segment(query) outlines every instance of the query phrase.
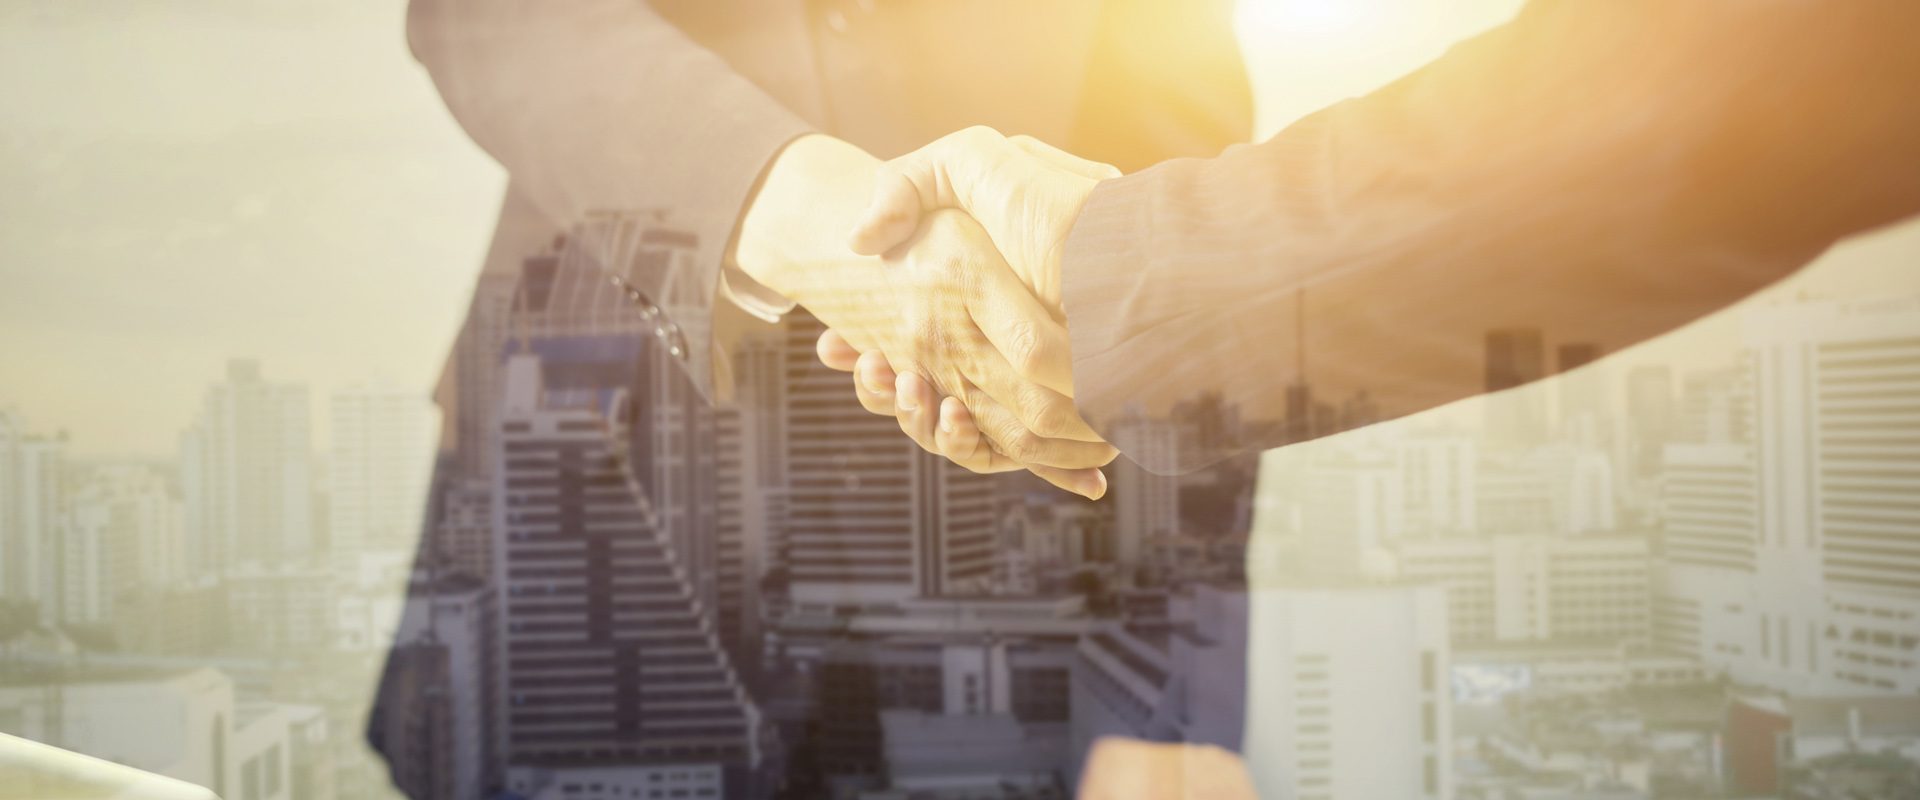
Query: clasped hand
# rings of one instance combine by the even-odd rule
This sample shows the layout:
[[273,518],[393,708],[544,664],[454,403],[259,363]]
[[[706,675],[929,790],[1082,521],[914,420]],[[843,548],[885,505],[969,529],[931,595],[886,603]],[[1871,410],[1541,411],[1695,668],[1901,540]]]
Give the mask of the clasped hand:
[[[751,276],[807,308],[830,329],[819,341],[819,355],[830,367],[855,373],[855,393],[868,411],[897,418],[903,431],[922,447],[977,473],[1027,469],[1057,486],[1094,499],[1106,492],[1100,469],[1118,454],[1079,417],[1073,405],[1069,346],[1060,299],[1060,250],[1079,210],[1096,181],[1117,175],[1113,168],[1076,158],[1033,140],[976,128],[955,133],[895,161],[880,165],[853,146],[819,135],[798,140],[774,163],[744,221],[735,257]],[[871,205],[846,217],[856,220],[849,240],[822,247],[817,214],[795,215],[780,210],[824,203],[829,219],[849,176],[866,176]]]
[[[1025,468],[1066,489],[1097,499],[1107,486],[1099,471],[1057,462],[1066,442],[1100,442],[1072,407],[1071,365],[1061,301],[1060,260],[1067,234],[1096,182],[1119,175],[1114,167],[1081,159],[1028,137],[1008,137],[979,126],[958,132],[880,167],[873,201],[848,238],[851,250],[864,254],[901,254],[911,261],[922,239],[952,225],[958,208],[990,239],[996,253],[974,255],[983,274],[1003,265],[1020,286],[997,285],[1000,296],[987,300],[1000,314],[981,322],[989,340],[1027,386],[1009,386],[1004,393],[945,390],[954,382],[924,370],[925,360],[901,360],[887,347],[865,347],[836,325],[820,338],[819,355],[828,366],[855,373],[854,390],[864,407],[877,414],[896,416],[903,431],[922,447],[978,472]],[[1110,461],[1115,451],[1104,446],[1099,450],[1078,449],[1077,453],[1105,456],[1096,467]]]

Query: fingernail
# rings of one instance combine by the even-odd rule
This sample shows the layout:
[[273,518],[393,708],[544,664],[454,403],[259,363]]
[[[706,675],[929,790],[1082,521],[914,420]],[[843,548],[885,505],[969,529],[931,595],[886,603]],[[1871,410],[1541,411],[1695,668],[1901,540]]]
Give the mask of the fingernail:
[[894,387],[891,383],[878,380],[868,377],[864,382],[869,392],[881,396],[889,396],[893,394]]
[[912,412],[918,410],[918,403],[908,394],[899,394],[896,399],[897,407],[901,412]]
[[1081,494],[1092,500],[1097,500],[1104,495],[1108,485],[1103,473],[1095,471],[1092,476],[1081,481]]
[[943,415],[939,422],[939,428],[941,432],[952,435],[956,429],[954,424],[950,419]]

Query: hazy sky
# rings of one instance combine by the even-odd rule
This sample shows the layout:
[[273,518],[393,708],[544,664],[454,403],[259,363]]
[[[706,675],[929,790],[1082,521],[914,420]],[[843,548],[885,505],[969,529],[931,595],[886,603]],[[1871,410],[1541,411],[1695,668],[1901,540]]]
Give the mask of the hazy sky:
[[0,17],[0,186],[0,406],[13,406],[39,431],[68,430],[77,452],[165,454],[230,356],[258,357],[270,378],[304,382],[313,388],[318,425],[328,390],[376,377],[426,390],[458,322],[503,187],[503,173],[460,132],[405,49],[401,2],[123,2],[7,2]]
[[[166,454],[229,356],[258,357],[270,379],[305,382],[313,389],[316,428],[323,437],[326,393],[359,380],[380,379],[427,391],[456,329],[497,208],[504,175],[458,130],[404,45],[401,0],[270,1],[266,0],[0,2],[0,215],[0,406],[20,410],[35,431],[68,430],[78,454]],[[1258,0],[1243,10],[1242,32],[1259,99],[1261,132],[1343,97],[1364,92],[1437,55],[1449,41],[1505,19],[1519,0]],[[1910,293],[1920,289],[1920,225],[1854,243],[1796,278],[1788,289],[1834,295]],[[1626,359],[1709,359],[1731,352],[1738,309],[1626,354]]]

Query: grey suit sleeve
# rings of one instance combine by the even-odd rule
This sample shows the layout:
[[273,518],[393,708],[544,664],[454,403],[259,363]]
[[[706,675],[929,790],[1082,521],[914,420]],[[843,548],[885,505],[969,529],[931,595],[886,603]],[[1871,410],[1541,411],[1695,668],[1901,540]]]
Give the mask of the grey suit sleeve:
[[1063,296],[1072,339],[1077,402],[1098,429],[1130,414],[1166,415],[1178,404],[1213,394],[1251,421],[1233,446],[1141,458],[1156,472],[1189,469],[1240,450],[1270,447],[1429,408],[1483,391],[1493,381],[1483,356],[1490,330],[1538,329],[1547,341],[1623,348],[1725,306],[1798,268],[1843,236],[1920,212],[1920,50],[1910,43],[1920,24],[1920,4],[1904,0],[1687,0],[1537,0],[1513,22],[1458,46],[1429,66],[1371,95],[1330,107],[1258,145],[1233,147],[1215,159],[1171,161],[1098,186],[1076,224],[1064,254]]
[[412,0],[407,35],[416,58],[425,65],[449,108],[476,142],[508,169],[516,189],[557,225],[589,238],[624,228],[655,226],[672,231],[671,240],[690,244],[691,257],[635,259],[630,263],[605,265],[657,300],[687,337],[685,365],[697,388],[712,396],[712,302],[719,285],[722,262],[746,198],[774,153],[809,128],[801,119],[638,0],[574,0],[534,3],[517,0]]

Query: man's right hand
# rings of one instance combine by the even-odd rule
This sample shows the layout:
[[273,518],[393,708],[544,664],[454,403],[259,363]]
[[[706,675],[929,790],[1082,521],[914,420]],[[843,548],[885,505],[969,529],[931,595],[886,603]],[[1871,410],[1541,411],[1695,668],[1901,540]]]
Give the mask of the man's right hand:
[[[908,239],[882,257],[850,253],[838,232],[857,217],[862,199],[870,196],[878,161],[856,148],[826,136],[796,139],[776,160],[743,218],[734,258],[749,277],[805,307],[860,352],[876,352],[902,374],[926,378],[931,390],[966,403],[972,419],[992,444],[952,457],[958,464],[981,472],[1025,467],[1062,488],[1096,498],[1106,486],[1097,469],[1118,455],[1081,420],[1066,392],[1069,369],[1065,329],[1011,270],[981,226],[957,211],[930,214],[919,220]],[[908,430],[929,450],[933,437]]]

